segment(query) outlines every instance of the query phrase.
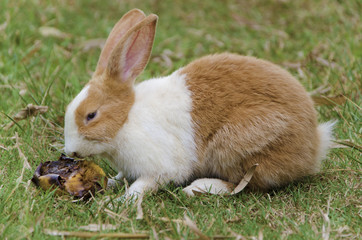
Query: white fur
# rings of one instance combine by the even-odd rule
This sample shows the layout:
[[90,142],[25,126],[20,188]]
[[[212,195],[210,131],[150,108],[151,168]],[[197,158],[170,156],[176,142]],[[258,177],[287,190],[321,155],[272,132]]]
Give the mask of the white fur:
[[324,159],[331,145],[331,141],[333,140],[333,135],[332,137],[333,132],[333,128],[336,123],[336,121],[331,121],[320,124],[318,127],[318,132],[320,140],[319,151],[318,149],[317,159],[320,161]]
[[110,154],[114,164],[118,170],[123,172],[126,177],[133,179],[148,179],[148,181],[137,181],[130,187],[128,195],[140,192],[142,188],[149,188],[157,183],[173,181],[177,183],[180,183],[189,178],[192,172],[193,164],[197,162],[193,127],[191,114],[192,106],[191,94],[186,85],[184,77],[177,72],[167,77],[152,79],[138,84],[135,88],[135,102],[128,115],[128,119],[119,132],[113,142],[115,151]]
[[194,164],[197,163],[193,124],[191,115],[192,107],[191,93],[186,86],[185,77],[176,72],[167,77],[151,79],[135,86],[135,101],[128,115],[127,120],[113,140],[107,143],[89,141],[79,134],[77,125],[75,121],[75,112],[81,102],[87,97],[88,91],[87,85],[69,105],[65,117],[65,148],[66,154],[71,155],[75,152],[83,157],[95,154],[103,154],[109,158],[118,171],[124,173],[125,177],[136,180],[128,190],[126,196],[138,195],[144,191],[157,188],[158,184],[170,182],[181,183],[190,178]]
[[82,90],[73,100],[68,106],[67,109],[65,116],[64,137],[65,135],[65,151],[67,155],[70,155],[78,149],[85,147],[83,143],[83,137],[78,133],[78,129],[77,125],[75,121],[75,112],[78,107],[83,100],[87,98],[89,86],[87,84]]
[[192,183],[192,184],[184,188],[183,191],[184,192],[189,196],[193,196],[195,195],[193,191],[201,192],[201,193],[222,194],[226,194],[231,193],[231,189],[229,187],[228,183],[220,179],[208,178],[201,178],[203,179],[198,179],[193,182]]
[[119,171],[117,175],[112,178],[108,178],[107,187],[108,188],[115,188],[120,184],[123,179],[124,175],[122,171]]

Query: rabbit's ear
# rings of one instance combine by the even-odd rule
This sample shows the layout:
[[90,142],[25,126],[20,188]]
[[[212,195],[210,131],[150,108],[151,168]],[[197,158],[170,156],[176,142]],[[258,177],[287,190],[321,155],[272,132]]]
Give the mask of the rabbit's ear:
[[130,28],[136,25],[146,17],[142,11],[138,9],[133,9],[126,13],[116,24],[109,35],[103,48],[96,68],[95,75],[99,75],[103,73],[107,65],[110,56],[113,50]]
[[150,57],[153,44],[158,16],[151,14],[128,31],[117,45],[112,52],[107,65],[106,74],[107,74],[106,79],[123,83],[128,85],[132,85],[135,79],[143,70],[146,66]]

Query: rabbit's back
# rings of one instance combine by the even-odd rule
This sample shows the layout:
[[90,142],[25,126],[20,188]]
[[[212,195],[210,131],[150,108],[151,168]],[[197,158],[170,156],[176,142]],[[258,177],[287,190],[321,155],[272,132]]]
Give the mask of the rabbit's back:
[[250,184],[251,187],[265,189],[286,183],[319,170],[319,162],[316,158],[319,146],[319,140],[316,113],[313,107],[313,102],[301,84],[286,71],[271,63],[251,57],[241,56],[227,53],[203,57],[189,64],[181,70],[181,74],[185,74],[188,87],[192,94],[192,117],[195,127],[195,138],[199,162],[194,175],[200,177],[217,177],[235,183],[239,182],[246,170],[254,164],[259,163],[257,170]]

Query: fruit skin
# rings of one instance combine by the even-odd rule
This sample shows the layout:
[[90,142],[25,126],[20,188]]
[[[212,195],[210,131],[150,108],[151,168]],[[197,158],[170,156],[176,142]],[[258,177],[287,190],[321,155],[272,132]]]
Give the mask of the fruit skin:
[[56,161],[48,161],[40,164],[37,168],[31,180],[37,186],[45,190],[56,188],[56,194],[60,195],[69,194],[79,198],[83,198],[87,199],[97,192],[103,192],[107,185],[107,178],[102,168],[93,162],[82,160],[75,160],[62,154],[60,158]]

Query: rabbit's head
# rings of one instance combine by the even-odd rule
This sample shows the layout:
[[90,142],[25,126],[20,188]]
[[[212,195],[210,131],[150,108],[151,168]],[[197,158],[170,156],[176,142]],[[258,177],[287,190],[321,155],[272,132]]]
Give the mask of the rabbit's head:
[[147,64],[151,53],[158,16],[152,14],[146,17],[142,11],[134,9],[124,15],[121,19],[114,27],[109,36],[101,53],[96,69],[90,81],[68,106],[66,111],[64,132],[65,136],[65,150],[68,155],[74,155],[85,156],[113,151],[114,147],[113,140],[126,121],[129,112],[135,100],[133,85],[135,79],[143,70]]

